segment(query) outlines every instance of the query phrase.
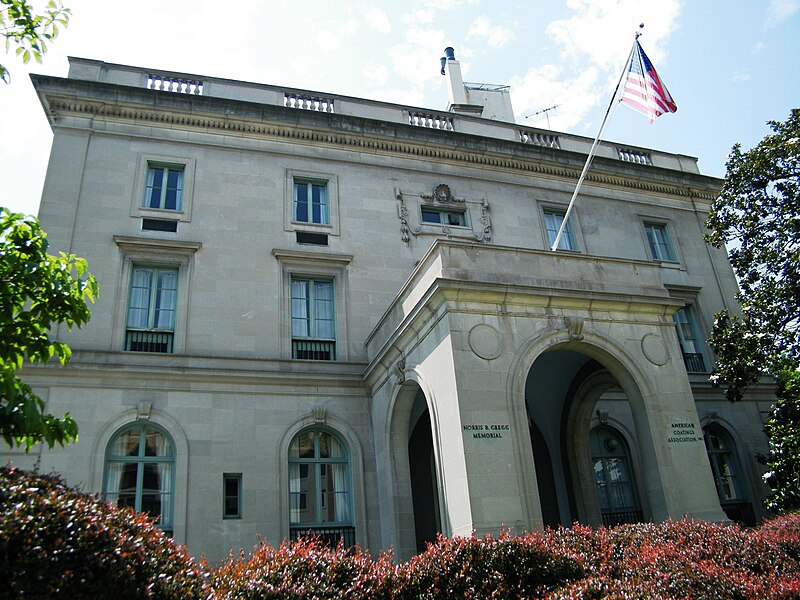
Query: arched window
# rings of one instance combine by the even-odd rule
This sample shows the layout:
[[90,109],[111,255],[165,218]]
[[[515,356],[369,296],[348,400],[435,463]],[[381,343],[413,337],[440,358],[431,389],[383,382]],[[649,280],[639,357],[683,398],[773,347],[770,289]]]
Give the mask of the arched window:
[[643,517],[638,500],[627,444],[621,435],[610,427],[600,426],[591,430],[590,437],[593,471],[604,525],[611,526],[622,523],[633,523],[642,521]]
[[167,433],[150,423],[140,422],[123,428],[113,436],[106,449],[104,480],[104,499],[119,507],[129,507],[139,512],[148,513],[151,518],[155,519],[158,527],[170,533],[173,527],[175,448],[173,440]]
[[744,494],[733,440],[725,429],[717,425],[709,425],[703,428],[705,445],[721,506],[729,519],[738,523],[751,526],[756,524],[752,506],[746,499]]
[[355,544],[355,534],[353,526],[349,453],[347,446],[339,436],[325,429],[314,428],[301,431],[292,440],[289,450],[289,486],[290,532],[292,539],[307,534],[319,535],[327,544],[336,545],[340,539],[347,548]]

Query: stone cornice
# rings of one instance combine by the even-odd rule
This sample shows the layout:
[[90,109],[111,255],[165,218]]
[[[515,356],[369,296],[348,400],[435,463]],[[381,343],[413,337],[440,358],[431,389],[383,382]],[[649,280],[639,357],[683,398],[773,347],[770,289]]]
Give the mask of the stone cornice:
[[[322,114],[294,109],[207,97],[181,97],[156,95],[150,90],[37,76],[34,80],[48,116],[56,126],[65,117],[80,117],[167,127],[221,134],[338,148],[348,150],[399,155],[414,159],[452,163],[574,181],[579,177],[583,156],[578,153],[455,132],[445,132],[345,115]],[[597,156],[586,180],[589,184],[710,202],[716,197],[718,180],[710,177],[649,166],[630,165]],[[119,88],[120,94],[107,93]]]
[[361,363],[328,362],[206,357],[185,355],[155,355],[143,353],[88,351],[75,350],[68,366],[50,365],[25,367],[27,380],[34,386],[49,385],[54,382],[61,384],[72,378],[80,381],[81,386],[106,388],[118,382],[121,387],[135,387],[180,390],[209,391],[237,389],[237,393],[262,393],[265,388],[286,388],[297,394],[327,394],[327,388],[351,388],[354,395],[360,395],[364,389],[362,374],[365,366]]

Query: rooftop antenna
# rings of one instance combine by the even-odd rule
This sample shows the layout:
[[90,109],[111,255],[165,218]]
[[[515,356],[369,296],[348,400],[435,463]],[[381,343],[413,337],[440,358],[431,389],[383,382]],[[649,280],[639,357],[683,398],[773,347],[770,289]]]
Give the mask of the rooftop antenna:
[[557,104],[550,107],[542,109],[530,114],[531,115],[524,116],[524,119],[528,119],[531,117],[536,116],[544,113],[547,119],[547,125],[550,130],[549,111],[553,111],[557,109],[560,105]]

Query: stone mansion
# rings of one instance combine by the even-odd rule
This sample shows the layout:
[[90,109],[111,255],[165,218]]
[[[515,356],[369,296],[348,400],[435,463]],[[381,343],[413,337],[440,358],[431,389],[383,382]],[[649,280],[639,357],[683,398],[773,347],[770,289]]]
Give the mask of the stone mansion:
[[252,548],[261,536],[272,544],[310,532],[377,551],[393,547],[399,560],[409,558],[439,531],[449,536],[529,530],[577,521],[593,525],[687,517],[753,523],[763,517],[761,472],[753,457],[767,448],[762,428],[773,397],[765,385],[734,406],[707,382],[715,358],[705,342],[716,310],[735,307],[736,282],[725,253],[704,243],[704,220],[721,181],[701,174],[693,157],[603,141],[557,251],[550,250],[592,139],[515,124],[507,87],[463,84],[458,60],[445,63],[451,98],[446,112],[351,97],[71,58],[68,77],[31,77],[54,134],[39,216],[54,251],[65,250],[86,258],[101,287],[90,323],[79,331],[56,333],[75,351],[70,366],[28,367],[23,376],[46,400],[48,413],[71,413],[80,426],[80,441],[66,448],[3,451],[3,460],[63,474],[68,482],[115,503],[148,512],[192,553],[218,560],[232,548]]

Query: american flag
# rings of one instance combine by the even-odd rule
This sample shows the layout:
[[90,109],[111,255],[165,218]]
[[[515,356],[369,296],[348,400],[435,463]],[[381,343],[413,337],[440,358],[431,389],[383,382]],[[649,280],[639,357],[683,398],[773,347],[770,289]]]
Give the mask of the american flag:
[[648,121],[652,123],[656,117],[668,112],[673,113],[677,111],[677,106],[658,75],[654,67],[648,58],[637,40],[633,51],[621,100],[637,111],[648,117]]

